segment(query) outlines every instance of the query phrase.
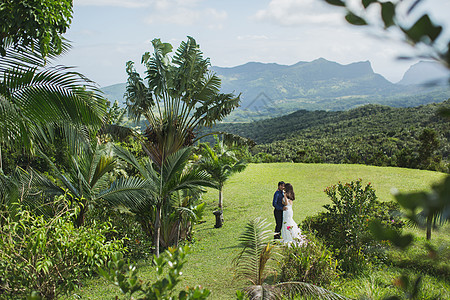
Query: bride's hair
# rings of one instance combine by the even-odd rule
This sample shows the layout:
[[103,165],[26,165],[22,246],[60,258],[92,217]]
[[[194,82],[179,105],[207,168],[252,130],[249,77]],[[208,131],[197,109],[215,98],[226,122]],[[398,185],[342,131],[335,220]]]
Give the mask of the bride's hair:
[[295,200],[295,194],[293,188],[293,187],[290,183],[286,183],[285,186],[285,191],[287,198],[291,200]]

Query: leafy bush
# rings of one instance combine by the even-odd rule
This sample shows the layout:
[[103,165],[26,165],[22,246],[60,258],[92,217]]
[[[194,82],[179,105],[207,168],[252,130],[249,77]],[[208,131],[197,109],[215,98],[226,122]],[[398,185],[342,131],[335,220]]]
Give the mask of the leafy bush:
[[94,223],[89,227],[76,228],[73,222],[78,212],[72,210],[68,210],[54,217],[47,219],[42,216],[37,216],[27,210],[21,210],[14,218],[2,216],[3,222],[0,231],[1,238],[0,243],[0,295],[11,296],[16,299],[30,295],[32,291],[37,291],[47,299],[53,299],[59,295],[72,291],[83,276],[89,275],[96,271],[98,267],[106,263],[112,253],[123,250],[123,240],[115,240],[107,241],[105,236],[113,231],[111,224],[106,222],[102,223]]
[[103,202],[99,201],[94,207],[94,208],[88,211],[87,224],[91,224],[91,221],[98,222],[108,219],[114,227],[115,230],[109,233],[106,237],[109,239],[122,239],[124,247],[128,250],[124,254],[126,258],[128,258],[134,261],[141,259],[150,259],[153,255],[153,243],[142,229],[140,224],[136,219],[136,217],[126,210],[116,209],[111,209]]
[[[114,285],[118,286],[123,294],[129,294],[129,299],[135,299],[131,296],[136,293],[140,295],[140,299],[144,300],[151,299],[178,299],[182,300],[193,299],[207,299],[211,292],[198,286],[194,288],[188,288],[179,292],[178,297],[173,297],[174,290],[179,282],[182,274],[181,270],[185,262],[185,258],[189,250],[188,246],[176,248],[170,248],[162,255],[158,257],[154,256],[154,262],[158,277],[154,283],[148,282],[144,283],[138,279],[136,267],[125,262],[121,253],[116,253],[108,263],[108,270],[99,269],[99,273]],[[169,268],[165,272],[165,267]]]
[[398,205],[393,202],[382,202],[378,201],[373,188],[369,182],[364,188],[360,179],[346,184],[340,183],[326,188],[325,192],[330,198],[333,204],[329,205],[323,205],[327,212],[322,212],[315,216],[309,217],[303,222],[302,228],[307,231],[312,230],[324,241],[327,246],[331,248],[340,262],[340,266],[342,270],[348,273],[357,273],[373,260],[381,257],[382,253],[379,251],[382,243],[376,241],[372,238],[368,225],[373,220],[378,220],[389,227],[398,230],[402,229],[403,223],[393,212],[398,209]]
[[308,242],[300,246],[295,244],[295,243],[290,246],[285,246],[283,250],[283,258],[281,266],[281,281],[298,281],[310,283],[322,286],[328,284],[335,279],[339,277],[340,271],[337,269],[338,263],[334,257],[332,252],[328,250],[324,244],[312,234],[308,234],[307,237]]

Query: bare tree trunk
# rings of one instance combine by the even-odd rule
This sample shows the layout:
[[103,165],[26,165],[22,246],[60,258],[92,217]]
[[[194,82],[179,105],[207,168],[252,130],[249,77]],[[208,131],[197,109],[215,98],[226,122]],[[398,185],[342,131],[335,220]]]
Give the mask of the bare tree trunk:
[[432,218],[433,217],[429,216],[427,217],[427,221],[426,238],[427,240],[431,240]]
[[85,215],[85,214],[87,210],[87,204],[88,203],[84,202],[80,204],[80,210],[76,219],[76,227],[78,228],[84,225]]
[[177,234],[175,244],[176,247],[178,247],[180,238],[181,226],[181,219],[176,222],[178,222],[177,227]]
[[161,219],[161,208],[159,203],[156,208],[156,212],[155,233],[155,253],[156,257],[159,257],[160,251],[160,237]]
[[223,207],[223,190],[222,186],[220,186],[219,193],[219,202],[218,206],[221,211]]

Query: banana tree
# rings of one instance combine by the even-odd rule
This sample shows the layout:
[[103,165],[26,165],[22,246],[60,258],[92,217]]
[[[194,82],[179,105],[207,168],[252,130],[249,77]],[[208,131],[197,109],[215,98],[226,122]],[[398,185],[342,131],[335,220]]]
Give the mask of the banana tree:
[[139,176],[126,178],[121,176],[113,183],[109,189],[98,195],[109,202],[110,206],[126,208],[135,215],[137,219],[141,224],[143,229],[149,236],[154,238],[155,254],[158,256],[160,252],[161,226],[161,221],[163,214],[174,210],[170,205],[172,197],[179,191],[198,191],[204,187],[216,187],[206,172],[195,168],[189,165],[189,160],[193,150],[189,147],[183,148],[167,157],[162,166],[158,167],[148,158],[140,161],[130,152],[126,149],[116,146],[115,151],[117,157],[128,163],[138,171]]

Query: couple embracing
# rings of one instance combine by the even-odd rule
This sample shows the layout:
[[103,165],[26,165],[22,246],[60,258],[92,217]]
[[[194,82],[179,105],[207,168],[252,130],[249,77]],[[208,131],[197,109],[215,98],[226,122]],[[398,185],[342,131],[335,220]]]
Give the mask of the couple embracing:
[[292,206],[295,199],[295,195],[293,187],[289,182],[285,184],[282,180],[278,184],[278,188],[273,197],[274,214],[276,222],[275,232],[274,239],[282,239],[284,243],[289,243],[289,244],[293,242],[299,245],[303,244],[305,241],[305,237],[301,233],[301,231],[298,226],[293,219],[293,213]]

